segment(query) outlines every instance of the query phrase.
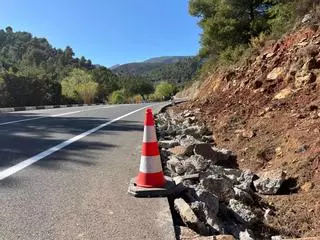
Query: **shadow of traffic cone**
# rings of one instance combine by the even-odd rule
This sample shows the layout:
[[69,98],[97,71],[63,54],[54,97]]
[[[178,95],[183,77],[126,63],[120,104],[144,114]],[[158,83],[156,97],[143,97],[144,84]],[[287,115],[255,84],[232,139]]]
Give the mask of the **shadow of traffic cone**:
[[153,119],[152,109],[148,108],[145,115],[143,141],[141,154],[140,167],[139,172],[137,177],[132,179],[129,186],[128,192],[133,195],[137,197],[161,197],[168,196],[174,193],[176,185],[170,178],[164,176],[163,170],[161,164],[159,149],[155,128],[154,117]]

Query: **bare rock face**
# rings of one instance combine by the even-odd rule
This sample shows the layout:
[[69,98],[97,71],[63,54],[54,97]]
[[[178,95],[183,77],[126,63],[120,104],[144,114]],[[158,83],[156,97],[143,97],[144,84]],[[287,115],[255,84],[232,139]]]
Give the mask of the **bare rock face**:
[[257,191],[258,192],[262,194],[270,194],[268,195],[276,194],[285,180],[286,174],[280,168],[279,170],[275,170],[269,171],[264,172],[259,175],[260,178],[254,181],[253,182],[254,185]]
[[258,222],[258,218],[253,212],[250,207],[244,204],[239,201],[234,199],[230,199],[229,203],[229,207],[234,213],[237,219],[241,222],[249,224],[253,224],[257,222]]
[[186,226],[187,226],[198,233],[205,235],[209,234],[209,230],[208,229],[203,222],[201,222],[193,211],[189,204],[185,202],[182,198],[179,198],[174,200],[174,206],[177,212],[179,213],[182,220]]

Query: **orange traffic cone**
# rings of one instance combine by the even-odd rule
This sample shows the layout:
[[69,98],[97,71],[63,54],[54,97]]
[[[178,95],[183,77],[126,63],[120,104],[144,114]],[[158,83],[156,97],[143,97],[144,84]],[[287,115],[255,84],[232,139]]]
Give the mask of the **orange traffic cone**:
[[165,185],[166,181],[164,177],[163,171],[162,169],[159,150],[154,123],[154,117],[153,119],[152,109],[148,108],[146,112],[144,124],[144,130],[142,150],[141,154],[140,169],[139,173],[137,177],[136,182],[137,186],[146,188],[161,187]]
[[175,183],[169,178],[164,176],[163,170],[161,164],[159,149],[156,135],[154,119],[152,113],[152,109],[148,108],[146,112],[144,124],[144,131],[139,173],[137,177],[132,179],[129,186],[128,192],[133,195],[137,197],[163,197],[171,195],[175,193],[177,189]]

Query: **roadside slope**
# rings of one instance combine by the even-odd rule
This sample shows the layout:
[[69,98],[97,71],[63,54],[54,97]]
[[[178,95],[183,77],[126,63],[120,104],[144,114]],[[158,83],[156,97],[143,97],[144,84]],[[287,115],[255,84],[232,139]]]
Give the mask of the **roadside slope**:
[[270,225],[280,230],[283,235],[300,237],[315,236],[320,235],[320,204],[319,200],[320,194],[320,127],[320,30],[318,25],[305,25],[297,30],[285,36],[277,42],[268,42],[254,58],[248,60],[246,64],[227,70],[219,70],[208,76],[197,90],[198,94],[194,101],[175,107],[172,111],[196,110],[197,117],[210,126],[214,133],[215,142],[218,146],[233,150],[237,155],[240,168],[258,172],[280,168],[287,172],[288,177],[292,179],[290,188],[290,195],[263,196],[269,203],[275,206],[276,211],[275,216],[271,218]]

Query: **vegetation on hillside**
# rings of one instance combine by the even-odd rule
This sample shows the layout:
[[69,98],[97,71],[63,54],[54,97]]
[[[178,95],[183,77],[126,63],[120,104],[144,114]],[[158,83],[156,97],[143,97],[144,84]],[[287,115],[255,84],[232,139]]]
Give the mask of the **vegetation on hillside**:
[[[202,28],[200,56],[208,58],[207,65],[228,65],[240,60],[244,56],[251,55],[250,47],[259,47],[267,40],[281,37],[284,33],[293,28],[297,18],[302,17],[313,7],[320,1],[318,0],[258,0],[254,1],[250,0],[189,0],[189,11],[191,15],[199,18],[198,25]],[[204,66],[203,72],[208,72],[208,66]]]
[[[115,90],[117,95],[122,94],[121,98],[117,98],[117,103],[132,102],[146,100],[152,94],[153,99],[162,99],[163,95],[155,97],[154,91],[155,85],[148,76],[137,75],[137,76],[115,74],[110,70],[102,66],[92,64],[91,60],[82,57],[80,58],[74,57],[74,53],[72,48],[68,46],[63,50],[54,48],[45,38],[38,38],[27,32],[14,32],[12,27],[8,27],[4,30],[0,30],[0,107],[22,106],[29,105],[48,105],[78,103],[101,103],[107,101]],[[182,70],[187,72],[187,69]]]
[[186,82],[191,80],[196,73],[199,68],[201,63],[197,57],[161,57],[148,60],[144,62],[138,63],[130,63],[121,65],[112,70],[112,71],[120,76],[136,76],[148,79],[154,83],[158,83],[162,81],[166,81],[171,83],[180,85]]

